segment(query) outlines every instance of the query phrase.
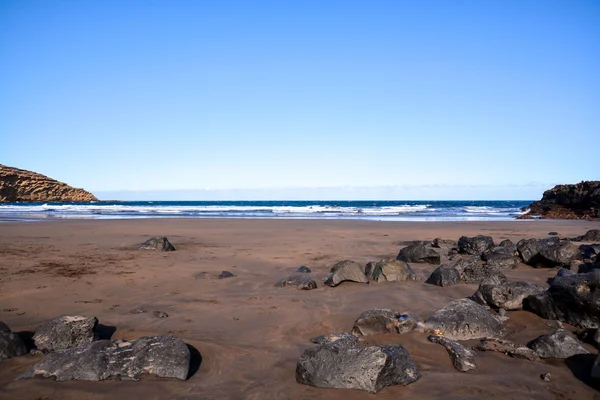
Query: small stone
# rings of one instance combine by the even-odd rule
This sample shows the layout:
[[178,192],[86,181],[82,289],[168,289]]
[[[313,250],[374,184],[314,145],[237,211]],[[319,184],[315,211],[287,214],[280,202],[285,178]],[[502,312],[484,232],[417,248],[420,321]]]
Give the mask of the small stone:
[[547,382],[550,382],[551,380],[551,374],[549,373],[545,373],[540,375],[541,379]]
[[152,315],[157,318],[167,318],[168,316],[169,315],[165,312],[161,311],[153,311]]
[[235,277],[235,275],[229,271],[223,271],[218,275],[218,279],[223,279]]
[[153,237],[138,246],[138,250],[144,250],[165,251],[163,252],[171,251],[175,251],[174,247],[169,241],[166,237]]

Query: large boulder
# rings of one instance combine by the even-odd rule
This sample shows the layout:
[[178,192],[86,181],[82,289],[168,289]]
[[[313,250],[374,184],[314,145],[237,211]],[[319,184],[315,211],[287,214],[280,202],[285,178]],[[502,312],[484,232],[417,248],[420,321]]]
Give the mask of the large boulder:
[[459,284],[461,280],[461,276],[459,271],[456,268],[449,265],[441,265],[434,270],[426,281],[426,283],[432,284],[444,287],[445,286],[451,286]]
[[34,343],[37,349],[46,352],[67,349],[88,344],[98,339],[97,329],[98,321],[97,317],[71,316],[64,316],[46,322],[37,327],[33,336]]
[[536,266],[547,267],[551,268],[559,266],[560,267],[566,267],[570,265],[570,263],[580,255],[579,247],[569,242],[562,242],[548,247],[543,248],[539,251],[538,255],[529,261],[529,265]]
[[439,335],[428,335],[428,341],[442,345],[447,351],[453,365],[458,371],[465,372],[476,368],[474,361],[474,353],[459,343]]
[[333,344],[312,347],[304,351],[297,364],[296,373],[296,379],[298,383],[318,387],[327,388],[356,389],[376,393],[386,386],[399,385],[405,386],[416,381],[420,378],[420,372],[406,349],[401,344],[391,345],[362,347],[344,347]]
[[495,246],[493,240],[490,236],[479,235],[475,237],[469,237],[463,236],[459,239],[458,243],[458,247],[459,253],[463,254],[476,255],[480,255]]
[[553,238],[539,239],[524,239],[520,240],[517,244],[517,249],[520,256],[522,260],[525,264],[531,265],[530,263],[539,253],[542,249],[559,243],[560,241],[558,237],[551,237]]
[[590,272],[570,275],[558,276],[554,278],[545,292],[527,297],[524,302],[524,309],[531,311],[545,319],[559,320],[580,328],[593,329],[600,328],[600,270],[595,269]]
[[579,354],[588,354],[589,352],[577,338],[575,335],[566,329],[561,328],[552,334],[543,335],[530,342],[527,346],[536,352],[537,355],[542,358],[559,358],[564,359]]
[[11,331],[10,329],[4,322],[0,321],[0,361],[6,359],[23,355],[28,353],[28,348],[19,335]]
[[542,293],[545,289],[538,285],[526,282],[509,282],[511,283],[491,284],[482,283],[474,295],[474,299],[481,299],[486,304],[495,309],[504,309],[509,311],[522,309],[524,299],[532,295],[536,295]]
[[154,237],[147,240],[138,246],[138,250],[146,250],[163,251],[167,252],[168,251],[175,251],[174,247],[169,241],[166,237]]
[[186,343],[175,337],[168,335],[162,336],[143,337],[133,341],[113,340],[102,340],[78,347],[54,352],[47,355],[22,376],[22,378],[41,377],[54,379],[58,381],[80,380],[93,381],[100,381],[112,378],[124,380],[137,380],[142,374],[151,374],[159,377],[186,380],[189,372],[191,355]]
[[573,238],[572,241],[596,242],[600,241],[600,229],[592,229],[587,232],[584,235]]
[[479,255],[466,259],[461,259],[452,265],[460,272],[461,280],[468,284],[475,283],[480,283],[485,280],[493,279],[494,281],[499,283],[506,282],[506,278],[499,268],[485,264],[481,264]]
[[365,269],[365,273],[369,279],[377,282],[384,281],[414,281],[418,278],[411,267],[404,261],[389,259],[385,259],[375,263],[368,263]]
[[426,247],[422,244],[414,244],[406,247],[400,250],[396,258],[398,260],[409,262],[421,263],[438,264],[440,263],[440,257],[439,253],[432,249]]
[[393,333],[404,333],[415,329],[422,323],[418,318],[408,314],[401,313],[397,311],[389,309],[373,309],[363,312],[356,320],[353,327],[352,333],[358,337],[378,334]]
[[449,303],[443,308],[437,311],[424,322],[427,328],[440,330],[441,334],[450,339],[457,340],[464,340],[486,338],[499,338],[505,335],[505,330],[501,320],[497,315],[489,311],[483,306],[469,299],[458,299]]
[[276,284],[277,287],[291,286],[303,290],[312,290],[317,288],[317,284],[312,278],[311,276],[305,273],[296,273],[284,278],[279,280]]
[[337,262],[331,269],[330,272],[323,282],[329,286],[334,287],[345,281],[350,281],[360,283],[369,283],[368,279],[364,272],[363,268],[358,263],[348,260]]
[[583,181],[576,184],[556,185],[555,187],[544,192],[542,199],[534,202],[523,209],[529,209],[529,215],[538,215],[544,218],[564,218],[569,219],[600,218],[600,181]]

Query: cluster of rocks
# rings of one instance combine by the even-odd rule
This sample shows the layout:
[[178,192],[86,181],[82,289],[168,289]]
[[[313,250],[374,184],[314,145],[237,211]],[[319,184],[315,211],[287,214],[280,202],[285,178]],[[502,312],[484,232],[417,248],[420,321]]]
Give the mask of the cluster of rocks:
[[584,181],[577,184],[557,185],[555,187],[544,192],[541,200],[534,202],[528,206],[523,207],[523,211],[529,211],[519,218],[530,218],[534,217],[558,219],[587,219],[600,218],[600,181]]
[[19,335],[12,332],[4,323],[0,322],[0,360],[23,355],[31,351],[44,357],[18,378],[44,377],[61,381],[78,380],[99,381],[108,379],[137,380],[144,374],[151,374],[159,377],[186,380],[190,371],[191,355],[189,347],[181,340],[171,335],[149,336],[130,341],[124,340],[113,340],[103,337],[101,327],[96,317],[64,316],[45,322],[37,327],[33,335],[33,348],[30,349]]

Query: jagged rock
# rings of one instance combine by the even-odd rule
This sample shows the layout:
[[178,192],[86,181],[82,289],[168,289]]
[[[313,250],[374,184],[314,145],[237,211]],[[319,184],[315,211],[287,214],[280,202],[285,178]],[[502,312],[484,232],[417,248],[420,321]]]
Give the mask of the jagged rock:
[[600,217],[600,181],[583,181],[577,184],[561,185],[557,185],[553,188],[544,192],[542,199],[531,204],[523,209],[530,209],[528,215],[535,215],[543,218],[562,219],[573,219],[596,218]]
[[531,265],[530,263],[532,259],[537,256],[542,249],[559,243],[561,241],[556,237],[551,238],[541,239],[524,239],[520,240],[517,244],[517,249],[522,260],[526,264]]
[[527,297],[524,302],[524,309],[531,311],[545,319],[558,320],[568,323],[574,326],[589,329],[595,329],[600,328],[600,303],[597,299],[600,294],[600,270],[595,269],[588,273],[584,273],[558,277],[554,278],[545,292]]
[[303,273],[296,273],[282,279],[277,282],[276,286],[281,287],[288,286],[292,286],[302,290],[312,290],[317,288],[317,284],[312,278],[311,276]]
[[485,264],[480,264],[478,255],[468,259],[463,259],[453,265],[461,274],[461,279],[466,283],[480,283],[484,280],[494,279],[494,281],[499,283],[506,282],[507,280],[503,273],[496,267]]
[[409,262],[421,263],[438,264],[440,263],[440,257],[439,253],[432,249],[426,247],[422,244],[414,244],[406,247],[400,250],[396,258],[398,260]]
[[98,321],[96,317],[73,316],[64,316],[46,322],[37,327],[33,336],[34,343],[37,349],[46,352],[67,349],[80,346],[91,343],[98,338],[97,333],[97,327]]
[[573,241],[584,241],[589,242],[600,241],[600,229],[592,229],[587,232],[584,235],[576,237],[571,239]]
[[225,279],[235,277],[235,275],[229,271],[223,271],[218,275],[218,279]]
[[335,343],[336,346],[345,347],[356,347],[359,345],[360,341],[358,337],[350,333],[340,333],[338,334],[332,334],[322,335],[311,339],[311,342],[321,345],[330,344]]
[[536,257],[534,257],[529,261],[529,265],[546,267],[550,268],[558,266],[566,267],[570,265],[570,262],[580,255],[579,248],[570,242],[562,242],[549,247],[545,247],[540,250]]
[[6,166],[0,164],[0,202],[89,202],[98,200],[94,195],[82,189],[74,188],[62,182],[57,181],[46,176],[33,172]]
[[474,361],[474,353],[455,341],[451,340],[439,335],[428,335],[428,341],[442,345],[447,351],[453,365],[458,371],[465,372],[476,368]]
[[26,345],[18,334],[12,332],[8,326],[4,322],[0,321],[0,361],[6,359],[23,355],[28,353],[28,349]]
[[360,348],[352,347],[339,347],[334,344],[317,346],[305,350],[298,362],[296,370],[296,379],[298,383],[318,387],[362,390],[367,392],[376,393],[386,386],[399,385],[407,385],[416,381],[420,378],[419,370],[406,349],[401,345],[372,346]]
[[345,260],[337,263],[331,268],[330,273],[325,279],[324,283],[329,286],[334,287],[345,281],[349,281],[361,283],[369,283],[367,276],[366,276],[362,267],[354,261]]
[[411,267],[404,261],[388,259],[384,259],[379,262],[366,264],[365,273],[369,279],[377,282],[384,281],[414,281],[418,278]]
[[445,286],[450,286],[460,284],[461,278],[459,271],[455,268],[451,266],[447,265],[441,265],[434,270],[426,281],[426,283],[432,284],[444,287]]
[[525,346],[518,345],[512,342],[505,340],[482,339],[480,343],[474,347],[475,350],[482,351],[491,351],[503,353],[515,358],[519,358],[526,359],[530,361],[539,361],[538,355],[531,349]]
[[493,240],[490,236],[479,235],[475,237],[469,237],[463,236],[459,239],[458,243],[458,247],[459,253],[463,254],[476,255],[480,255],[495,246]]
[[174,246],[170,243],[166,237],[153,237],[138,246],[138,250],[145,250],[166,251],[164,252],[171,251],[175,251]]
[[435,238],[432,243],[432,247],[438,248],[447,247],[456,247],[459,243],[455,240],[451,240],[447,239]]
[[514,282],[498,284],[488,284],[485,282],[480,285],[477,292],[474,296],[477,297],[479,293],[486,304],[495,309],[503,308],[510,311],[523,309],[523,300],[529,296],[539,294],[544,292],[544,288],[535,284],[524,282]]
[[491,252],[493,253],[484,254],[483,258],[487,266],[495,269],[504,270],[514,269],[520,260],[511,255],[499,252]]
[[577,338],[573,333],[565,329],[558,329],[555,333],[547,335],[543,335],[530,342],[527,346],[536,352],[537,355],[542,358],[559,358],[564,359],[579,354],[588,354],[589,352]]
[[301,273],[311,273],[311,269],[308,267],[303,265],[303,266],[298,267],[296,271],[294,272]]
[[40,377],[53,378],[59,381],[79,380],[98,381],[114,378],[125,380],[137,380],[143,374],[148,373],[160,377],[186,380],[189,372],[190,360],[190,352],[186,344],[179,339],[172,336],[155,336],[151,337],[143,337],[133,341],[113,340],[115,341],[103,340],[97,341],[78,347],[54,352],[47,355],[22,376],[22,378]]
[[464,340],[484,338],[497,338],[502,337],[505,333],[504,327],[499,317],[491,312],[481,305],[469,299],[458,299],[449,303],[443,308],[437,311],[430,317],[426,320],[425,325],[431,329],[438,329],[445,336],[454,340]]
[[374,309],[363,312],[355,322],[351,333],[359,337],[364,336],[388,333],[405,333],[417,329],[421,322],[419,318],[414,316],[389,309]]

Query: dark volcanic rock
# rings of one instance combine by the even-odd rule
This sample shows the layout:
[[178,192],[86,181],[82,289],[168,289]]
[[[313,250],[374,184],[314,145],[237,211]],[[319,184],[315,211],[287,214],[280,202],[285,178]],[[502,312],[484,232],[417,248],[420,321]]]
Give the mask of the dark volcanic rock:
[[277,282],[276,286],[281,287],[288,286],[292,286],[304,290],[309,290],[316,289],[318,284],[313,280],[311,276],[303,273],[296,273],[284,278]]
[[138,250],[142,250],[167,251],[175,251],[174,246],[170,243],[166,237],[153,237],[138,246]]
[[462,280],[466,283],[480,283],[485,280],[493,279],[493,281],[499,283],[506,282],[507,280],[503,273],[496,267],[485,264],[481,264],[477,255],[468,259],[463,259],[454,264],[454,267],[460,272]]
[[556,244],[560,242],[559,238],[553,237],[554,238],[538,239],[524,239],[520,240],[517,244],[517,249],[522,260],[526,264],[530,264],[531,260],[535,258],[543,248],[549,247]]
[[190,363],[190,351],[184,342],[172,336],[156,336],[152,337],[143,337],[133,341],[110,340],[100,340],[80,347],[57,351],[49,354],[24,374],[21,378],[27,378],[39,376],[47,378],[54,378],[58,381],[80,380],[99,381],[114,378],[125,380],[136,380],[143,374],[150,374],[166,378],[173,378],[183,380],[187,379]]
[[572,239],[570,240],[574,241],[582,241],[591,242],[600,241],[600,229],[592,229],[594,230],[590,230],[583,235]]
[[511,283],[495,284],[486,284],[484,283],[480,285],[477,292],[474,296],[482,298],[486,304],[495,309],[499,309],[502,308],[509,311],[514,310],[521,310],[523,307],[523,302],[525,298],[532,295],[536,295],[545,291],[543,287],[527,282],[509,282]]
[[409,262],[421,263],[438,264],[440,263],[440,257],[439,253],[432,249],[428,248],[421,244],[414,244],[404,248],[400,250],[396,258],[398,260]]
[[404,333],[416,329],[420,321],[419,319],[408,314],[404,314],[394,310],[386,309],[374,309],[363,312],[355,322],[352,331],[353,334],[359,336],[365,336],[388,333]]
[[539,361],[538,355],[531,349],[525,346],[518,345],[509,341],[505,340],[482,339],[480,343],[472,348],[476,350],[481,351],[491,351],[503,353],[515,358],[520,358],[532,361]]
[[596,218],[600,217],[600,181],[584,181],[577,184],[562,185],[558,185],[551,189],[544,192],[542,199],[531,204],[523,209],[529,208],[529,215],[538,215],[544,218],[576,219],[591,218]]
[[460,272],[455,268],[451,266],[447,265],[441,265],[434,270],[426,281],[426,283],[432,284],[444,287],[445,286],[450,286],[459,284],[461,280]]
[[573,333],[565,329],[560,328],[555,333],[548,335],[543,335],[528,343],[528,347],[535,351],[538,356],[542,358],[559,358],[564,359],[579,354],[588,354],[589,352],[582,344]]
[[330,344],[335,343],[336,346],[345,347],[357,347],[360,341],[359,341],[358,337],[350,333],[340,333],[338,334],[332,334],[322,335],[311,339],[311,342],[321,345]]
[[401,345],[372,346],[360,348],[352,347],[340,347],[334,344],[313,347],[305,350],[297,364],[296,373],[296,379],[298,383],[318,387],[329,388],[356,389],[376,393],[386,386],[399,385],[407,385],[416,381],[420,378],[419,370],[406,349]]
[[480,255],[495,246],[493,240],[490,236],[479,235],[475,237],[469,237],[463,236],[459,239],[458,244],[459,253],[463,254],[476,255]]
[[497,269],[501,270],[505,270],[514,269],[519,262],[517,258],[511,255],[505,253],[499,252],[494,252],[483,255],[487,266]]
[[550,236],[557,236],[558,234],[558,232],[552,231],[547,234]]
[[578,257],[580,254],[579,248],[571,242],[562,242],[549,247],[545,247],[540,250],[537,256],[530,260],[530,265],[548,267],[550,268],[558,266],[564,267],[569,266],[571,261]]
[[36,328],[33,338],[36,348],[43,351],[53,351],[67,349],[84,345],[92,342],[97,339],[97,334],[96,330],[98,322],[97,317],[69,316],[64,316],[46,322]]
[[10,329],[4,322],[0,321],[0,361],[6,359],[23,355],[28,353],[28,348],[19,335],[13,333]]
[[229,271],[223,271],[218,275],[218,279],[223,279],[235,277],[235,275]]
[[486,338],[497,338],[502,337],[505,333],[504,327],[499,317],[491,312],[481,305],[469,299],[459,299],[451,302],[443,308],[437,311],[430,317],[426,320],[425,325],[431,329],[438,329],[445,336],[454,340],[464,340]]
[[345,260],[337,263],[331,268],[330,273],[325,279],[324,283],[329,286],[334,287],[345,281],[349,281],[361,283],[369,283],[368,279],[364,272],[363,268],[360,265],[353,261]]
[[455,341],[451,340],[439,335],[429,335],[428,338],[430,342],[439,344],[446,348],[453,365],[458,371],[465,372],[476,368],[474,361],[474,353]]
[[406,262],[398,260],[384,259],[379,262],[367,264],[365,272],[369,279],[379,282],[382,281],[415,281],[417,277],[413,270]]
[[303,266],[298,267],[296,271],[294,272],[301,273],[311,273],[311,269],[308,267],[303,265]]
[[524,309],[531,311],[543,318],[566,322],[574,326],[589,329],[595,329],[600,328],[600,270],[595,269],[588,273],[584,273],[558,277],[554,278],[547,291],[540,294],[527,297],[524,302]]

